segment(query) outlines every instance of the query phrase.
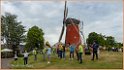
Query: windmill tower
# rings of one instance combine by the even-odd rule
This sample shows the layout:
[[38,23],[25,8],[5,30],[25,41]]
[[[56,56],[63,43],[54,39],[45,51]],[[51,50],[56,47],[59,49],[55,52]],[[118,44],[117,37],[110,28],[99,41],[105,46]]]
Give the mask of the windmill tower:
[[64,12],[63,24],[61,32],[59,39],[59,41],[60,43],[65,29],[66,26],[66,32],[65,41],[65,45],[70,44],[68,43],[73,44],[75,44],[77,48],[77,45],[78,47],[80,43],[81,45],[81,39],[80,32],[79,28],[80,20],[73,18],[67,18],[68,12],[68,8],[66,7],[67,5],[66,6],[67,1],[65,1],[65,5]]

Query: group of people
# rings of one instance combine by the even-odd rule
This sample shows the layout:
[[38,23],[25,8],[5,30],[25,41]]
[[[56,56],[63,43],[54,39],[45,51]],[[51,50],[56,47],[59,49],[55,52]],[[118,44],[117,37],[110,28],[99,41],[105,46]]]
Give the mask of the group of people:
[[57,52],[58,56],[60,59],[64,58],[65,60],[66,54],[66,47],[68,47],[69,51],[69,58],[70,56],[69,60],[73,60],[74,58],[74,54],[76,50],[77,52],[76,51],[77,56],[77,60],[81,63],[82,63],[82,55],[84,52],[84,48],[82,44],[80,44],[77,48],[75,44],[73,44],[67,43],[69,44],[65,45],[61,43],[59,43],[59,45],[57,47]]
[[[58,56],[60,59],[63,58],[65,59],[65,53],[66,55],[65,48],[66,47],[68,47],[69,51],[69,56],[70,56],[69,60],[73,60],[74,58],[74,53],[76,53],[77,60],[78,60],[80,64],[82,63],[83,59],[83,54],[85,54],[85,47],[81,44],[77,45],[68,43],[67,46],[66,46],[61,43],[60,43],[57,48],[57,52]],[[94,42],[90,48],[91,48],[92,59],[90,60],[94,60],[95,56],[96,56],[97,61],[98,59],[98,53],[99,43],[98,45],[97,41],[94,41]]]
[[60,44],[56,47],[56,53],[58,54],[58,58],[62,59],[63,57],[65,60],[65,45],[61,44],[63,43],[58,43]]
[[[58,58],[63,59],[61,58],[66,59],[66,49],[68,46],[69,52],[69,58],[70,56],[69,60],[73,60],[74,58],[74,53],[76,53],[77,60],[78,60],[80,64],[83,62],[83,56],[81,56],[85,53],[85,49],[83,45],[81,44],[80,43],[77,47],[75,44],[71,44],[69,43],[66,45],[65,45],[61,43],[59,43],[56,48],[56,51]],[[47,56],[48,60],[47,58],[48,62],[47,63],[49,64],[51,60],[51,56],[53,48],[50,46],[49,42],[46,42],[45,46],[46,45],[42,51],[43,57],[44,62],[45,61]],[[95,55],[97,60],[98,58],[98,48],[99,46],[97,42],[95,40],[92,46],[91,45],[92,53],[92,60],[94,60]],[[33,53],[31,52],[28,53],[26,50],[23,54],[24,56],[24,64],[25,66],[28,62],[28,57],[30,53]],[[37,59],[37,51],[36,50],[38,49],[34,48],[36,49],[33,49],[34,60],[36,61]]]

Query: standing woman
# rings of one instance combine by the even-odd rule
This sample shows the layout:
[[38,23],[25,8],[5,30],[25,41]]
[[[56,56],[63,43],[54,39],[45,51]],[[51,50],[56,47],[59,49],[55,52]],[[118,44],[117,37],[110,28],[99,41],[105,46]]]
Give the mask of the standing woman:
[[79,57],[79,63],[82,64],[82,56],[84,53],[84,48],[82,44],[80,44],[78,48],[80,49],[78,49]]
[[47,50],[48,62],[49,65],[51,57],[51,51],[52,53],[51,47],[49,43],[50,42],[46,42]]
[[25,66],[28,62],[28,57],[29,53],[25,50],[24,55],[23,53],[24,57],[24,64]]

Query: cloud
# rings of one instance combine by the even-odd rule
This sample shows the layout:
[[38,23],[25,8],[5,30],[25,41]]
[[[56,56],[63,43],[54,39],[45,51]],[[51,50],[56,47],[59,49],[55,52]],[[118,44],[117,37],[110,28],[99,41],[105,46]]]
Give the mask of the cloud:
[[[44,30],[45,36],[44,36],[46,40],[50,41],[51,44],[57,43],[61,32],[63,19],[64,1],[32,1],[12,1],[14,2],[8,1],[2,1],[1,7],[2,5],[1,11],[3,15],[5,12],[9,12],[18,16],[18,20],[23,22],[22,23],[25,27],[26,25],[26,30],[27,30],[33,26],[36,25]],[[110,35],[114,36],[117,41],[122,42],[123,31],[122,28],[123,28],[122,25],[122,7],[123,9],[122,1],[120,0],[116,1],[118,2],[112,1],[114,2],[94,2],[88,1],[83,2],[79,1],[80,2],[72,1],[68,1],[68,5],[67,5],[69,10],[68,17],[73,17],[79,19],[84,22],[84,33],[86,39],[89,33],[94,31],[98,33],[101,33],[105,35]],[[62,42],[64,42],[65,36],[65,32],[63,36]]]

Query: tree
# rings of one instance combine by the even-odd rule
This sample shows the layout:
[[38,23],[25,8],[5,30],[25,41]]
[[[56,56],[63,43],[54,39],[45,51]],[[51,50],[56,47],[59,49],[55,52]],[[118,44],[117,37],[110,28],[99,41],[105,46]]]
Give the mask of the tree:
[[26,32],[24,28],[26,28],[22,25],[20,24],[22,23],[17,21],[17,16],[9,13],[5,13],[5,15],[2,15],[1,18],[1,36],[3,36],[3,37],[6,41],[6,47],[13,49],[13,51],[15,51],[19,48],[17,46],[22,42],[25,37],[24,34]]
[[111,46],[111,47],[115,45],[115,41],[114,37],[110,36],[107,36],[106,38],[107,46]]
[[116,42],[115,45],[116,48],[122,48],[123,47],[123,43]]
[[4,36],[5,32],[5,25],[4,20],[4,16],[1,16],[1,36]]
[[91,32],[88,36],[87,40],[87,44],[93,44],[94,39],[95,40],[100,44],[98,45],[109,47],[107,48],[115,47],[119,47],[119,48],[123,46],[121,46],[122,44],[121,43],[117,43],[115,40],[115,38],[111,36],[107,36],[100,34],[94,33],[96,32]]
[[33,49],[34,48],[43,49],[44,43],[44,39],[43,34],[44,36],[43,30],[37,27],[38,26],[34,26],[30,28],[27,34],[26,45],[25,49],[29,51]]
[[97,33],[93,32],[91,32],[88,36],[87,41],[86,39],[87,44],[93,44],[93,41],[96,40],[97,40]]
[[87,44],[94,44],[92,43],[96,40],[101,46],[104,46],[105,42],[104,37],[102,34],[98,34],[94,32],[91,32],[88,36],[87,40]]
[[97,40],[101,46],[105,46],[105,40],[103,35],[101,34],[97,34]]

